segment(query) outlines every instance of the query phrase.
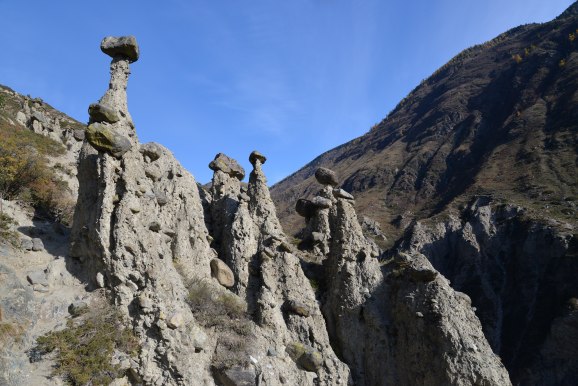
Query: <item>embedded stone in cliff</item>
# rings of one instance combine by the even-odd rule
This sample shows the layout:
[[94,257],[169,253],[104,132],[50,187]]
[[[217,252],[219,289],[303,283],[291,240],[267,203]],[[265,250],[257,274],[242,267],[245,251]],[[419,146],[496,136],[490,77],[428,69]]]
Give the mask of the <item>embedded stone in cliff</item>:
[[311,201],[312,205],[316,207],[317,208],[326,209],[331,207],[333,202],[329,199],[319,196],[315,196]]
[[158,144],[153,142],[148,142],[150,143],[142,144],[139,149],[139,150],[143,155],[148,157],[151,161],[155,161],[159,159],[162,155],[163,154],[163,150],[162,146]]
[[300,366],[304,369],[311,372],[317,371],[321,367],[323,360],[322,355],[316,350],[312,347],[298,342],[293,342],[287,345],[286,350],[290,357]]
[[353,200],[354,199],[353,195],[352,195],[344,190],[339,188],[335,188],[334,190],[333,188],[333,196],[336,198],[341,198],[349,200]]
[[244,179],[245,173],[243,168],[239,165],[237,161],[233,159],[222,153],[218,153],[213,161],[209,164],[209,168],[214,171],[219,170],[227,174],[240,180]]
[[261,164],[264,164],[266,162],[267,158],[261,153],[257,151],[254,151],[250,154],[249,159],[250,163],[254,166],[257,160],[259,160]]
[[217,378],[220,383],[224,386],[256,386],[256,375],[255,371],[253,367],[242,368],[237,366],[231,368],[222,370],[217,373]]
[[339,182],[338,183],[338,179],[337,174],[333,171],[329,169],[322,167],[321,167],[316,170],[315,175],[316,178],[318,182],[324,185],[328,185],[337,186]]
[[304,303],[299,301],[293,300],[291,300],[286,302],[285,307],[288,312],[301,316],[306,317],[310,315],[310,311],[308,306]]
[[228,288],[233,286],[235,282],[234,274],[228,266],[221,259],[215,258],[211,260],[210,264],[212,276],[215,277],[220,284]]
[[47,121],[45,117],[42,113],[38,111],[34,111],[31,118],[33,120],[35,120],[43,124],[47,123]]
[[92,122],[103,122],[114,123],[120,121],[120,115],[116,110],[111,107],[98,103],[94,103],[89,106],[88,112]]
[[295,209],[297,213],[303,217],[309,218],[310,217],[314,215],[316,208],[316,207],[310,200],[304,199],[298,199]]
[[76,129],[74,130],[73,131],[73,136],[75,140],[79,141],[83,141],[85,138],[85,130],[83,129]]
[[91,123],[86,130],[86,138],[91,145],[96,149],[100,151],[105,152],[117,158],[119,158],[131,148],[131,142],[125,137],[115,132],[105,125],[98,123]]
[[157,202],[160,206],[163,206],[167,204],[168,202],[168,198],[165,192],[162,191],[157,189],[153,189],[153,193],[156,198]]
[[168,318],[166,322],[168,327],[172,329],[176,329],[183,325],[184,323],[184,319],[182,313],[178,312],[175,312]]
[[127,59],[131,62],[137,61],[139,57],[139,49],[138,45],[134,36],[124,36],[122,37],[106,37],[102,40],[101,45],[101,50],[106,54],[114,58],[119,56]]

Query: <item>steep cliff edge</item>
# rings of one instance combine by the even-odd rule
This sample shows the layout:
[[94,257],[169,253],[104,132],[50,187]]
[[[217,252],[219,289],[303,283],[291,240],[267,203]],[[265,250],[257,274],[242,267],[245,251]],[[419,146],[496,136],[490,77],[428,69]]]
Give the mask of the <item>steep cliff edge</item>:
[[532,385],[529,379],[541,379],[540,384],[561,384],[576,377],[575,357],[565,350],[561,343],[554,363],[544,355],[545,351],[553,352],[552,341],[562,328],[568,336],[574,336],[577,331],[572,319],[572,305],[578,293],[578,285],[574,279],[578,269],[578,244],[574,227],[570,224],[553,220],[541,222],[528,218],[523,208],[510,205],[497,204],[487,197],[477,197],[464,211],[442,216],[417,223],[401,243],[399,249],[424,254],[436,269],[452,282],[452,287],[469,295],[480,319],[486,336],[495,352],[499,354],[508,368],[513,380]]

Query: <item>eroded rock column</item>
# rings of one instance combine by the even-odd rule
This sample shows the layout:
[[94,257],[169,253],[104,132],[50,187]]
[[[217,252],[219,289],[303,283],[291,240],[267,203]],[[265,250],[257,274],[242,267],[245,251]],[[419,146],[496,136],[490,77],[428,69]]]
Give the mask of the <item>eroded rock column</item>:
[[207,351],[207,339],[197,339],[201,333],[186,302],[188,293],[185,283],[193,278],[210,280],[210,260],[214,255],[209,248],[202,207],[194,178],[177,162],[169,151],[157,144],[140,145],[127,106],[126,91],[130,63],[138,60],[138,47],[134,37],[108,38],[103,39],[101,50],[112,57],[110,87],[99,101],[89,107],[90,121],[81,153],[78,178],[80,187],[72,234],[71,255],[78,257],[83,263],[92,280],[90,284],[94,287],[103,287],[109,290],[115,303],[137,335],[141,344],[140,356],[132,361],[130,374],[133,382],[151,385],[170,385],[191,384],[191,380],[213,380],[207,365],[213,352]]

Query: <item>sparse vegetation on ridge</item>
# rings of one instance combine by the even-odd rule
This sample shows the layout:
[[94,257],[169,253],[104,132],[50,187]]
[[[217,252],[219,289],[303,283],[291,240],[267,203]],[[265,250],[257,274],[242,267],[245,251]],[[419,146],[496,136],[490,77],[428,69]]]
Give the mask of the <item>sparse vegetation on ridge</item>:
[[116,378],[123,377],[126,371],[119,366],[111,364],[114,351],[117,350],[132,356],[138,355],[139,347],[138,340],[130,329],[124,327],[120,315],[109,306],[101,307],[78,318],[68,320],[66,328],[60,331],[54,331],[38,338],[32,357],[55,353],[56,365],[53,370],[52,376],[61,376],[71,385],[107,385]]
[[74,203],[69,196],[68,184],[57,176],[49,165],[48,157],[61,155],[66,150],[62,145],[51,139],[31,131],[0,123],[0,136],[2,140],[0,144],[0,196],[5,199],[18,199],[30,203],[40,212],[64,223],[69,223],[71,219]]
[[0,243],[9,243],[15,245],[17,238],[16,232],[12,229],[15,223],[11,217],[4,213],[0,212]]
[[195,280],[188,285],[189,291],[188,303],[197,321],[205,328],[214,328],[218,333],[218,340],[216,350],[212,362],[216,368],[225,368],[247,363],[248,356],[247,352],[250,348],[252,331],[253,327],[246,310],[246,304],[239,297],[232,293],[218,293],[204,280]]

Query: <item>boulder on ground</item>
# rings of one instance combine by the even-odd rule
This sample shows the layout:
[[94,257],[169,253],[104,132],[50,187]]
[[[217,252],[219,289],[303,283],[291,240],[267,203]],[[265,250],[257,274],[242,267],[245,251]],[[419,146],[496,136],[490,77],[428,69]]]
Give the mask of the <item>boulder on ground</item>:
[[33,272],[32,272],[27,275],[27,279],[30,284],[34,285],[38,284],[46,287],[49,285],[46,275],[47,274],[43,271],[35,271]]
[[75,302],[70,304],[68,308],[68,311],[71,316],[76,317],[88,312],[89,308],[88,304],[86,302],[82,301],[77,301]]
[[257,385],[256,376],[255,370],[251,367],[245,368],[236,366],[228,369],[224,369],[216,373],[219,382],[224,386],[253,386]]
[[23,240],[22,238],[20,245],[21,249],[28,251],[31,251],[33,248],[33,243],[31,239],[25,238]]

